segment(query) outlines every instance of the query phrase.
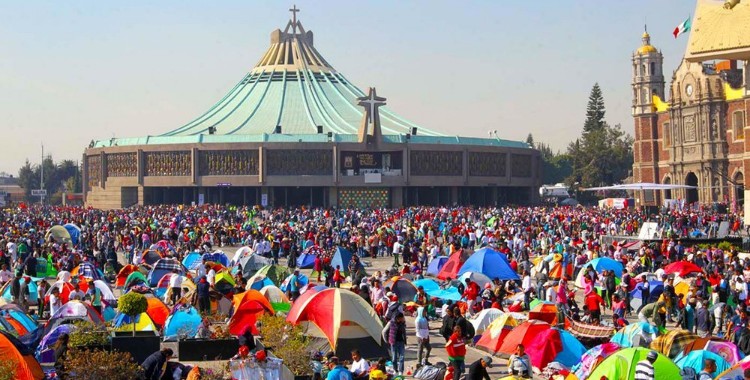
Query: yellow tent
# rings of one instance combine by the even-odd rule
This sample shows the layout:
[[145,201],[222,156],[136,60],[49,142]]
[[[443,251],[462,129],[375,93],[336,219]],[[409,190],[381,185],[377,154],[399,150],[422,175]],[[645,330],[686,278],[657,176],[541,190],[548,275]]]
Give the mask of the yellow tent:
[[[147,313],[145,312],[136,317],[135,328],[136,331],[158,331],[157,327]],[[133,324],[127,316],[120,314],[115,319],[115,331],[133,331]]]

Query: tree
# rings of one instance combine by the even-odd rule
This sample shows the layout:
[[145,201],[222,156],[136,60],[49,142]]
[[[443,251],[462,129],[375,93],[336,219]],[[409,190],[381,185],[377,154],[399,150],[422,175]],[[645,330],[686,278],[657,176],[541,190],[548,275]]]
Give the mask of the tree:
[[73,349],[69,351],[66,367],[69,373],[74,374],[71,379],[90,380],[108,379],[115,380],[129,380],[141,378],[142,372],[140,365],[134,361],[130,353],[117,351],[111,352],[100,350],[85,350]]
[[535,147],[534,139],[532,134],[530,133],[529,133],[526,139],[526,143],[533,147]]
[[118,299],[118,310],[122,313],[130,317],[130,319],[133,325],[133,335],[135,337],[136,317],[147,311],[148,307],[148,302],[145,296],[136,292],[129,292]]
[[[46,156],[43,161],[44,171],[44,187],[50,196],[46,199],[52,200],[51,195],[56,194],[60,200],[62,191],[75,192],[82,192],[82,184],[80,167],[72,160],[65,160],[55,163],[51,156]],[[19,170],[19,184],[25,191],[26,199],[31,201],[39,200],[35,197],[31,197],[31,189],[40,189],[41,165],[31,165],[27,158],[25,163]]]
[[588,133],[603,129],[605,122],[604,120],[606,111],[605,108],[603,95],[598,83],[595,83],[590,93],[586,111],[586,119],[584,123],[583,132],[584,136]]
[[566,182],[571,185],[577,182],[583,187],[598,186],[620,182],[626,177],[633,163],[633,154],[632,149],[633,139],[622,130],[620,125],[610,126],[604,119],[606,112],[602,93],[598,84],[594,84],[590,94],[581,138],[568,145],[568,154],[571,159],[572,170]]

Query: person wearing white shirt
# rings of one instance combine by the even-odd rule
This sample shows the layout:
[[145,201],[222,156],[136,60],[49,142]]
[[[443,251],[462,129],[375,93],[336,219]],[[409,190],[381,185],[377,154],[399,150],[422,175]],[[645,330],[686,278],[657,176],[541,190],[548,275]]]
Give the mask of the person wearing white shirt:
[[74,286],[74,290],[70,292],[69,296],[69,300],[77,300],[82,301],[85,295],[83,291],[80,290],[80,286],[76,283]]
[[548,281],[544,284],[546,289],[545,294],[545,301],[552,303],[556,303],[556,294],[554,286],[552,286],[552,283]]
[[212,267],[208,272],[206,276],[208,282],[210,286],[214,286],[216,284],[214,283],[215,279],[216,272]]
[[12,242],[7,243],[6,247],[9,255],[11,259],[11,262],[15,262],[17,258],[17,246],[14,242],[10,241]]
[[354,379],[365,379],[369,378],[369,373],[370,367],[369,363],[365,359],[360,356],[359,350],[355,349],[351,351],[352,363],[350,369]]
[[50,315],[50,317],[54,316],[59,309],[61,308],[62,304],[60,299],[59,288],[55,287],[54,287],[51,292],[49,299]]
[[0,286],[1,286],[8,282],[12,280],[13,276],[12,272],[9,270],[7,264],[3,264],[2,266],[2,270],[0,270]]
[[176,269],[175,269],[169,279],[169,286],[171,293],[170,299],[173,305],[177,304],[182,296],[182,288],[183,276],[180,275]]

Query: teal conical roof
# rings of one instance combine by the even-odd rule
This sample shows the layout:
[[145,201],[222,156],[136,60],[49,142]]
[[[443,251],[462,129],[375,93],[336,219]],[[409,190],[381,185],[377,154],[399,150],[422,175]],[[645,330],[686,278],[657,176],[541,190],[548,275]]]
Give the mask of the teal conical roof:
[[[322,126],[323,133],[332,132],[336,134],[357,134],[364,112],[357,99],[366,95],[361,89],[351,83],[331,66],[313,46],[313,33],[305,30],[296,18],[296,9],[293,18],[287,25],[284,31],[278,29],[271,33],[271,45],[254,68],[248,73],[219,101],[202,115],[181,127],[161,136],[184,136],[209,134],[209,128],[214,129],[214,135],[257,135],[265,133],[272,134],[279,125],[283,134],[318,134],[318,126]],[[418,135],[442,136],[442,134],[420,127],[399,116],[384,106],[379,111],[382,133],[392,135],[402,135],[411,133],[413,127],[418,127]]]

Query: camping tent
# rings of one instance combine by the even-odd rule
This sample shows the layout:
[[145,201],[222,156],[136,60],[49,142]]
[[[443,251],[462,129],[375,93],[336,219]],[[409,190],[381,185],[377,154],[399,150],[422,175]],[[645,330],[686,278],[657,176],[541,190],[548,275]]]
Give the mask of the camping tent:
[[671,358],[675,358],[684,352],[686,346],[698,338],[698,336],[689,331],[679,328],[669,330],[666,334],[659,336],[650,343],[650,348],[659,352]]
[[188,270],[197,270],[202,263],[201,257],[202,257],[200,253],[196,252],[190,252],[183,258],[182,263]]
[[242,335],[245,328],[249,327],[253,329],[253,334],[258,334],[255,330],[255,323],[259,314],[267,313],[274,314],[275,312],[271,304],[259,291],[251,289],[239,294],[234,295],[232,302],[234,310],[233,314],[229,321],[229,332],[233,335]]
[[[280,290],[284,292],[290,291],[290,283],[293,275],[288,275],[284,280],[279,286]],[[300,290],[301,288],[309,283],[309,279],[306,275],[302,274],[298,274],[298,285],[299,285],[297,290]]]
[[297,258],[296,263],[298,268],[304,269],[313,268],[314,266],[314,262],[317,255],[313,253],[303,253]]
[[505,338],[512,329],[519,324],[509,313],[504,313],[490,323],[490,324],[485,330],[476,344],[477,347],[494,355],[500,348]]
[[203,260],[207,262],[209,261],[212,262],[219,263],[226,267],[227,266],[229,265],[229,260],[227,256],[223,252],[219,250],[212,253],[207,253],[203,254],[202,259]]
[[610,341],[616,343],[622,347],[627,348],[637,346],[648,346],[658,331],[656,327],[647,323],[641,322],[635,322],[623,328],[612,336]]
[[[615,379],[632,380],[635,376],[635,369],[636,365],[639,361],[644,360],[650,351],[648,348],[636,347],[634,348],[627,348],[614,353],[605,359],[594,369],[589,377],[591,379],[600,379],[604,377],[608,379]],[[659,374],[659,379],[681,379],[679,368],[667,357],[659,353],[657,359],[653,364],[655,372]]]
[[14,304],[7,304],[0,307],[0,324],[4,330],[15,335],[23,343],[30,347],[36,346],[42,334],[42,330],[39,326],[36,321]]
[[14,379],[31,380],[40,380],[44,378],[44,374],[40,365],[33,356],[33,351],[27,347],[8,332],[0,331],[0,361],[13,363],[12,365],[15,370],[15,374]]
[[725,360],[722,356],[707,350],[697,350],[688,353],[687,355],[679,357],[675,360],[675,364],[681,369],[687,367],[695,369],[696,373],[700,373],[703,368],[704,363],[706,359],[710,359],[714,361],[716,365],[716,369],[715,373],[718,374],[723,372],[731,368],[730,363]]
[[104,327],[105,323],[103,319],[96,310],[87,303],[84,303],[77,300],[73,300],[63,304],[47,322],[44,328],[44,334],[48,333],[59,325],[69,323],[76,320],[86,320],[93,323],[98,326]]
[[80,240],[81,233],[81,229],[77,226],[71,223],[68,223],[62,226],[67,230],[67,231],[70,237],[72,244],[76,246],[79,244]]
[[195,336],[202,321],[201,315],[193,306],[183,308],[178,308],[167,320],[164,327],[164,331],[163,335],[165,340],[175,340],[181,337],[191,338]]
[[149,264],[147,265],[152,265],[154,264],[162,258],[162,256],[161,252],[155,249],[146,249],[142,254],[140,261],[142,263]]
[[252,289],[256,290],[260,290],[266,286],[277,286],[274,282],[263,274],[257,274],[248,279],[247,284],[245,289],[248,290]]
[[257,254],[254,254],[240,258],[240,264],[242,268],[242,276],[245,278],[249,278],[254,275],[258,273],[265,267],[273,265],[273,261],[270,259]]
[[158,329],[148,314],[144,312],[135,317],[135,323],[131,317],[124,314],[118,314],[113,321],[113,325],[116,331],[158,331]]
[[481,311],[473,318],[469,320],[474,327],[475,331],[475,335],[481,335],[490,325],[493,321],[500,317],[503,313],[501,310],[493,308],[488,308]]
[[82,262],[71,271],[72,277],[81,276],[87,279],[91,279],[98,280],[102,279],[103,275],[92,263],[88,262]]
[[259,269],[254,275],[262,275],[266,277],[271,280],[274,284],[279,285],[288,277],[290,273],[286,267],[279,265],[270,264],[272,265],[267,265]]
[[449,258],[446,256],[439,256],[434,258],[430,261],[426,270],[426,275],[437,276],[442,268]]
[[602,344],[595,346],[584,353],[581,357],[579,362],[570,369],[574,372],[577,379],[588,379],[591,372],[600,362],[615,352],[616,352],[622,348],[615,343],[607,342]]
[[[32,276],[28,289],[29,291],[28,300],[30,304],[38,304],[38,287],[37,282],[42,278],[33,278]],[[8,281],[7,283],[0,288],[0,293],[3,299],[8,302],[12,301],[11,289],[12,281]],[[20,281],[25,284],[26,280],[22,277]]]
[[[339,246],[336,249],[331,259],[330,263],[331,267],[335,269],[338,265],[342,275],[345,276],[349,275],[348,270],[348,266],[350,261],[352,257],[352,253],[346,249]],[[312,272],[312,277],[318,273],[314,271]]]
[[438,273],[437,278],[443,280],[450,278],[455,280],[458,276],[464,261],[463,256],[463,249],[452,254],[444,264]]
[[584,288],[585,286],[584,280],[588,267],[591,266],[595,272],[600,273],[605,270],[609,270],[614,271],[617,278],[621,277],[622,271],[624,267],[622,263],[607,257],[601,258],[596,258],[587,263],[583,266],[575,280],[575,285],[580,288]]
[[479,272],[474,272],[468,271],[463,273],[459,276],[458,280],[461,284],[465,284],[465,281],[468,279],[476,283],[482,290],[486,284],[491,284],[492,280],[487,276]]
[[283,291],[276,286],[270,285],[271,286],[266,286],[261,289],[260,292],[271,304],[275,311],[288,312],[291,306],[291,302]]
[[228,266],[232,266],[238,264],[241,258],[247,255],[251,255],[252,251],[251,247],[247,246],[243,246],[238,249],[235,252]]
[[483,248],[474,252],[464,263],[458,273],[460,275],[469,272],[476,272],[481,273],[492,279],[497,278],[503,280],[519,280],[517,273],[511,267],[504,254],[489,248]]
[[362,356],[366,358],[373,358],[385,356],[385,346],[382,341],[381,334],[383,327],[373,308],[361,297],[351,291],[335,288],[330,288],[313,293],[307,293],[294,303],[287,317],[287,321],[295,325],[305,322],[308,335],[314,337],[326,340],[331,350],[341,357],[347,355],[355,348],[359,349]]
[[59,225],[55,225],[50,228],[45,236],[45,241],[47,241],[51,238],[56,242],[60,244],[66,243],[71,245],[72,241],[70,234],[67,229],[63,226]]
[[40,364],[49,365],[53,365],[55,360],[54,351],[54,345],[58,339],[63,334],[70,334],[76,327],[72,324],[65,324],[57,326],[42,338],[35,352],[35,357]]
[[400,302],[410,302],[414,301],[414,298],[417,293],[417,287],[409,280],[404,277],[398,276],[393,276],[390,280],[386,282],[385,287],[390,288],[392,292],[396,294]]
[[131,273],[138,271],[138,266],[132,264],[128,264],[121,268],[116,277],[115,287],[124,287],[126,280]]
[[148,285],[148,281],[145,275],[139,271],[134,272],[130,273],[124,283],[123,288],[128,289],[133,286],[139,284]]
[[158,297],[148,294],[146,296],[148,307],[146,312],[153,322],[159,327],[163,326],[166,320],[170,313],[169,308]]
[[162,258],[156,262],[147,277],[148,283],[150,287],[155,287],[160,279],[167,273],[174,273],[174,271],[184,276],[186,272],[184,267],[177,259],[173,258]]

